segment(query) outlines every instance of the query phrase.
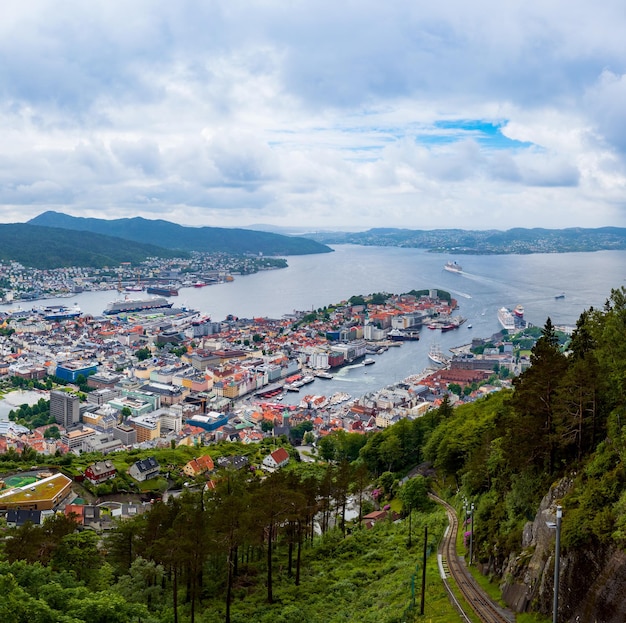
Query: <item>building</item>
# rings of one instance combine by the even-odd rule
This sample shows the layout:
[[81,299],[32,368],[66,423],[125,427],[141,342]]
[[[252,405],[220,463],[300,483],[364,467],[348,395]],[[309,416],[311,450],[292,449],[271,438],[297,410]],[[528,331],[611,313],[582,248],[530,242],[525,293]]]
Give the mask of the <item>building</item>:
[[142,482],[158,476],[160,470],[160,466],[154,457],[149,457],[149,458],[135,462],[129,469],[129,475],[137,481]]
[[95,430],[87,427],[81,430],[79,429],[66,432],[61,438],[62,443],[66,445],[69,449],[71,451],[77,454],[83,451],[87,450],[85,444],[88,439],[95,436],[96,434]]
[[85,478],[89,480],[92,484],[97,485],[115,477],[116,475],[116,469],[111,461],[100,461],[88,466],[85,471]]
[[88,393],[87,396],[87,401],[94,404],[101,406],[118,397],[119,397],[120,393],[118,390],[106,388],[100,388]]
[[1,492],[0,493],[0,511],[12,509],[29,510],[51,510],[58,506],[70,492],[72,483],[71,479],[60,473],[58,473],[31,484]]
[[195,477],[206,472],[214,469],[214,463],[212,459],[208,454],[203,456],[189,461],[183,468],[183,472],[190,477]]
[[132,427],[124,424],[120,424],[113,429],[113,436],[121,441],[124,446],[129,446],[134,445],[137,441],[137,435],[136,430]]
[[279,448],[265,457],[263,460],[263,466],[269,469],[278,469],[282,467],[288,463],[290,458],[288,452],[283,448]]
[[161,434],[161,422],[159,414],[155,412],[153,412],[139,416],[127,418],[127,424],[136,430],[136,437],[137,443],[141,443],[159,438]]
[[76,394],[66,392],[58,390],[54,390],[50,392],[50,414],[55,420],[57,424],[67,429],[74,427],[80,422],[80,400]]
[[57,365],[55,375],[65,381],[73,383],[81,376],[87,379],[88,376],[97,372],[98,364],[93,362],[89,363],[81,360],[65,362]]

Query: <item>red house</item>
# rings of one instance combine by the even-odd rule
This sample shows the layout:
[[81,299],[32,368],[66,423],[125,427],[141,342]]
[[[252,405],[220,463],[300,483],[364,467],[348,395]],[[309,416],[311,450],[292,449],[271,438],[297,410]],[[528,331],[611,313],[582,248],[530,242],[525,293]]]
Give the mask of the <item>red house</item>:
[[100,484],[115,477],[116,473],[116,469],[111,461],[101,461],[93,464],[86,468],[85,473],[85,478],[86,478],[95,485]]

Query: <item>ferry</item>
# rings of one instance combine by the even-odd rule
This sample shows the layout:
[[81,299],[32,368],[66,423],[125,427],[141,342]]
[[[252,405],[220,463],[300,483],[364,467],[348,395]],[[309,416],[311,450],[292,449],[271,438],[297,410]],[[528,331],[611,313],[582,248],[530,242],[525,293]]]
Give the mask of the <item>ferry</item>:
[[334,375],[328,372],[324,371],[319,371],[314,373],[315,377],[327,380],[332,380],[334,377]]

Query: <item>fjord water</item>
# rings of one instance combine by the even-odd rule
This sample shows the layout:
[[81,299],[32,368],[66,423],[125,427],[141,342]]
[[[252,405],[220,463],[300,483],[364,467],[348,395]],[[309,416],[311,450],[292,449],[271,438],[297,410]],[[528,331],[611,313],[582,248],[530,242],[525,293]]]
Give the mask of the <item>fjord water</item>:
[[[430,364],[427,355],[430,343],[436,342],[445,350],[471,341],[471,336],[488,337],[500,330],[496,311],[503,306],[512,308],[519,304],[524,306],[526,320],[541,327],[549,316],[554,324],[574,325],[583,309],[603,306],[612,289],[624,285],[626,278],[626,251],[604,251],[588,253],[513,255],[460,255],[431,253],[416,249],[338,245],[333,253],[288,257],[289,268],[236,277],[233,282],[199,288],[183,288],[173,301],[201,311],[216,320],[222,320],[229,314],[241,317],[280,317],[295,310],[311,310],[344,300],[353,295],[380,292],[401,293],[413,290],[436,288],[449,291],[459,304],[457,313],[468,319],[459,329],[445,333],[422,329],[420,342],[407,343],[376,358],[376,365],[343,369],[333,381],[318,380],[306,388],[306,393],[330,393],[343,390],[356,396],[420,372]],[[115,291],[81,293],[72,298],[37,301],[37,305],[78,303],[84,313],[100,315],[109,301],[118,297]],[[456,260],[463,268],[461,275],[445,271],[442,266],[449,260]],[[291,402],[300,400],[296,394],[288,398]]]

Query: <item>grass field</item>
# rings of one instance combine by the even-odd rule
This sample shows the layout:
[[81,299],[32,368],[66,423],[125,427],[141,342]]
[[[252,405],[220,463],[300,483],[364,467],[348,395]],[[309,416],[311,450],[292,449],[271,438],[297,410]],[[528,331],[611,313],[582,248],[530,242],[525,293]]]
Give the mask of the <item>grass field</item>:
[[11,488],[15,487],[17,488],[29,485],[37,481],[37,478],[33,476],[23,475],[13,475],[15,476],[10,476],[5,479],[4,478],[7,488]]

